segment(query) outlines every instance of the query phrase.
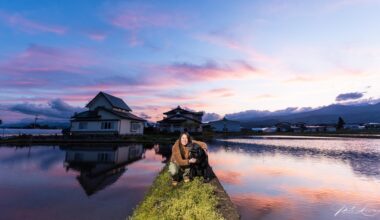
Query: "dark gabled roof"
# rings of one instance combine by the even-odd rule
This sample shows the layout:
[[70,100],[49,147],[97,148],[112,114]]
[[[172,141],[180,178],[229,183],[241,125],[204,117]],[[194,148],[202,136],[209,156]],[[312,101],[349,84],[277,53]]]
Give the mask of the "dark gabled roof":
[[122,112],[114,110],[112,110],[104,108],[98,108],[104,110],[110,113],[125,119],[127,119],[139,121],[146,121],[146,120],[135,115],[129,112]]
[[184,109],[179,106],[177,106],[177,107],[169,111],[163,113],[163,114],[168,115],[168,114],[172,114],[178,111],[182,114],[183,113],[187,113],[201,115],[205,114],[202,112],[195,112]]
[[100,116],[99,116],[97,111],[83,111],[85,112],[78,113],[71,117],[72,118],[78,119],[87,118],[100,118]]
[[102,107],[100,107],[93,111],[87,111],[76,114],[73,117],[72,115],[72,119],[78,120],[91,119],[99,119],[100,117],[100,115],[98,113],[99,110],[103,110],[115,115],[119,117],[124,119],[128,119],[138,121],[146,121],[146,120],[135,115],[129,112],[123,112],[109,109]]
[[[190,117],[188,117],[184,115],[174,115],[163,119],[160,121],[157,122],[166,122],[170,120],[175,117],[182,117],[182,118],[194,121],[198,123],[202,123],[201,121],[194,119]],[[173,119],[176,120],[182,120],[180,119]]]
[[122,99],[111,95],[104,92],[100,92],[85,106],[88,107],[98,96],[102,95],[101,96],[105,97],[108,102],[109,102],[112,107],[122,109],[128,111],[132,111],[129,107]]

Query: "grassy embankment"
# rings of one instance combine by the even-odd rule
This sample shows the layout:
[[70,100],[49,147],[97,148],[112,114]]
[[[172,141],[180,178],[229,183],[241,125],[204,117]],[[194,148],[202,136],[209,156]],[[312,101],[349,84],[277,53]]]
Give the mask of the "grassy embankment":
[[202,178],[196,178],[187,184],[182,182],[176,187],[171,186],[171,179],[166,166],[159,174],[142,202],[135,208],[133,215],[128,218],[133,220],[160,219],[206,219],[210,220],[217,219],[239,219],[239,215],[235,207],[219,182],[217,178],[215,178],[209,183],[203,183]]

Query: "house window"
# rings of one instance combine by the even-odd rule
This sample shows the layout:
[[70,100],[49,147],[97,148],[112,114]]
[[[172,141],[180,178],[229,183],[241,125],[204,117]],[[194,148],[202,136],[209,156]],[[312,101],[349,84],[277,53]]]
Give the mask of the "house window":
[[87,129],[87,124],[88,126],[87,122],[79,122],[79,129]]
[[109,155],[106,153],[99,153],[98,156],[98,161],[109,161]]
[[101,129],[113,129],[113,123],[111,122],[102,122],[101,125]]
[[136,122],[132,122],[131,125],[131,132],[135,132],[139,130],[140,128],[140,123]]

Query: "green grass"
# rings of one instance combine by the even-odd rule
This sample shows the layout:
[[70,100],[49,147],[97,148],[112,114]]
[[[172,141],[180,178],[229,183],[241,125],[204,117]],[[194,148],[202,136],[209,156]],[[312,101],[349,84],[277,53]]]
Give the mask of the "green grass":
[[171,179],[166,166],[160,173],[142,202],[135,208],[133,215],[129,219],[137,220],[156,219],[208,219],[212,220],[215,219],[223,219],[222,215],[218,212],[217,207],[218,201],[216,196],[214,193],[215,186],[209,184],[205,184],[201,178],[196,178],[192,181],[188,183],[181,182],[180,184],[175,187],[171,186]]

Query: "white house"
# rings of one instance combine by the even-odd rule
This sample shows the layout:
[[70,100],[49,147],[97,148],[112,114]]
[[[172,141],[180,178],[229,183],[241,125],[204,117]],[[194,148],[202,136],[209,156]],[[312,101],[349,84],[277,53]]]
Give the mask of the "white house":
[[228,120],[228,119],[224,117],[223,119],[215,121],[212,121],[208,123],[214,131],[219,132],[239,132],[241,131],[241,127],[240,122],[231,120]]
[[132,111],[122,99],[103,92],[99,92],[86,106],[88,110],[74,115],[71,119],[71,125],[70,132],[73,134],[107,134],[130,135],[142,135],[143,133],[145,120],[131,113]]

